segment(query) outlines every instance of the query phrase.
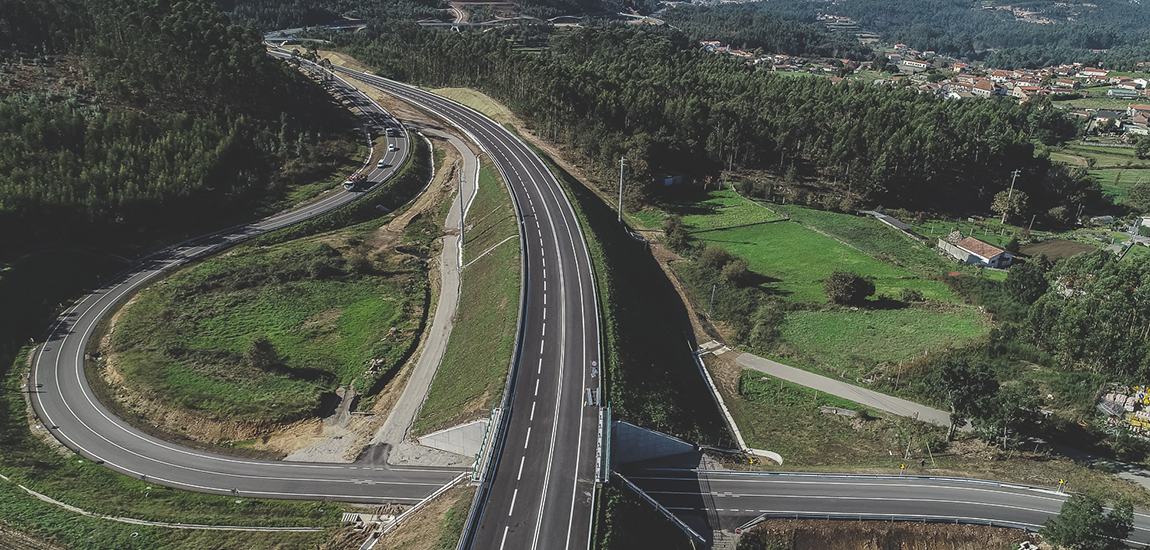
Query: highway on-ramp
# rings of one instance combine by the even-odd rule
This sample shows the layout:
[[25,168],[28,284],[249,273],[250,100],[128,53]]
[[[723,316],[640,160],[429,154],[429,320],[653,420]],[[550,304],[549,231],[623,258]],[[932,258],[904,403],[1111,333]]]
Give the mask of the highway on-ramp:
[[[655,463],[631,465],[623,470],[628,478],[708,541],[713,531],[733,532],[736,528],[764,514],[809,518],[822,516],[841,519],[912,520],[952,523],[980,523],[1038,531],[1046,519],[1057,515],[1068,495],[1053,489],[982,480],[920,475],[864,475],[776,472],[742,472],[663,467]],[[1135,512],[1135,530],[1128,540],[1143,543],[1150,542],[1150,516]],[[918,464],[910,467],[916,474]]]
[[599,361],[600,347],[596,291],[589,257],[576,215],[559,184],[538,156],[501,125],[457,103],[404,84],[338,67],[334,70],[359,79],[388,93],[431,111],[468,134],[496,165],[511,191],[520,219],[525,265],[525,307],[512,383],[505,438],[495,455],[496,465],[478,526],[464,542],[467,547],[479,549],[538,549],[558,550],[587,547],[590,532],[598,407],[587,403],[585,390],[599,386],[592,376],[592,363]]
[[[164,271],[226,245],[315,216],[358,198],[363,191],[346,191],[340,188],[305,206],[212,235],[187,241],[151,256],[81,300],[62,315],[38,353],[30,375],[29,392],[38,418],[63,444],[88,459],[128,475],[159,484],[191,490],[248,497],[318,499],[378,503],[382,502],[417,503],[460,474],[458,469],[399,467],[375,464],[297,463],[243,459],[188,449],[139,432],[101,405],[91,390],[84,372],[85,348],[98,323],[123,298]],[[403,130],[376,104],[349,84],[336,79],[331,83],[348,104],[359,109],[364,125],[380,129],[390,125]],[[375,185],[391,175],[408,155],[407,138],[387,138],[396,148],[383,154],[388,168],[370,170],[368,182]]]

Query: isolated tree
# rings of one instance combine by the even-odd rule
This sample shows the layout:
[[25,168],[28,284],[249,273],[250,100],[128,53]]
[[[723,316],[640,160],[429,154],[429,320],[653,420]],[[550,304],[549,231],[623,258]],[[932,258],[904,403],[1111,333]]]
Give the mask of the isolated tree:
[[1073,550],[1117,550],[1127,548],[1122,541],[1133,531],[1133,507],[1130,501],[1124,498],[1117,503],[1109,513],[1105,513],[1101,501],[1090,496],[1074,494],[1064,503],[1058,516],[1047,520],[1040,531],[1043,538],[1054,545]]
[[875,286],[873,282],[853,272],[837,270],[824,282],[824,291],[829,301],[838,304],[851,304],[860,303],[875,292]]
[[1002,191],[995,195],[991,206],[991,210],[1003,216],[1003,220],[1022,214],[1026,209],[1028,201],[1028,196],[1022,191],[1015,190],[1013,193],[1006,191]]
[[1048,290],[1049,284],[1046,279],[1047,268],[1043,258],[1039,260],[1032,260],[1011,267],[1004,284],[1007,295],[1016,302],[1027,305],[1032,304]]
[[967,357],[959,356],[945,359],[936,368],[937,385],[951,411],[951,426],[948,432],[948,439],[952,436],[955,429],[974,419],[982,417],[992,406],[999,390],[999,384],[994,374],[985,363],[974,361]]
[[1012,434],[1018,434],[1033,428],[1037,424],[1040,407],[1035,388],[1022,382],[1017,382],[1001,387],[991,399],[985,399],[975,414],[973,425],[978,436],[986,442],[999,442],[1002,449],[1007,449],[1008,437]]
[[259,370],[266,370],[279,362],[279,357],[270,339],[264,334],[260,334],[252,339],[243,354],[243,364],[248,367]]

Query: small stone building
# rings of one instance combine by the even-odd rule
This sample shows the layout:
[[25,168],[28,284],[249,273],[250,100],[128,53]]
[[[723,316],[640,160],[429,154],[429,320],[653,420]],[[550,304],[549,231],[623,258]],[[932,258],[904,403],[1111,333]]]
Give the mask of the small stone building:
[[939,239],[938,248],[960,261],[970,264],[993,268],[1006,268],[1012,263],[1013,256],[1003,249],[972,237],[963,237],[960,232],[954,231],[945,238]]

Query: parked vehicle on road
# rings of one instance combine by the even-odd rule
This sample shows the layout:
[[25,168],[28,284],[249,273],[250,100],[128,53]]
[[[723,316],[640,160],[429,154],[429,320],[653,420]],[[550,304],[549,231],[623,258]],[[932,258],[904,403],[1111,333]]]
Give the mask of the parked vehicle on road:
[[343,183],[344,190],[353,191],[362,189],[367,186],[367,178],[366,174],[358,174],[348,178]]

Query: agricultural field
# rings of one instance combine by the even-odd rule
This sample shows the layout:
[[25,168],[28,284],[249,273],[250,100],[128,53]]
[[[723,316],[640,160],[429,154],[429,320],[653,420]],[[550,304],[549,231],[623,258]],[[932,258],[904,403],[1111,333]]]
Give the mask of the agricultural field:
[[[933,275],[951,268],[951,262],[944,259],[936,252],[870,216],[857,216],[824,211],[791,205],[772,205],[772,208],[791,217],[796,222],[830,236],[884,262],[903,267],[925,276]],[[924,236],[930,239],[930,232],[918,231]],[[912,225],[914,220],[899,220]]]
[[1135,156],[1133,148],[1125,147],[1112,147],[1081,145],[1069,145],[1051,151],[1051,158],[1075,166],[1088,166],[1091,159],[1094,164],[1090,170],[1090,174],[1102,187],[1105,194],[1111,196],[1118,203],[1128,190],[1141,180],[1150,180],[1150,161],[1139,159]]
[[[767,279],[760,286],[768,293],[777,295],[790,303],[824,302],[823,281],[836,269],[848,270],[874,279],[877,294],[897,295],[899,289],[908,288],[922,291],[926,299],[948,300],[954,297],[943,283],[921,278],[920,274],[903,267],[881,261],[832,237],[804,227],[795,222],[787,222],[709,231],[692,235],[702,245],[716,245],[749,262],[749,269]],[[891,239],[909,246],[903,236],[892,229],[887,228]]]
[[1107,98],[1104,91],[1101,96],[1092,96],[1079,99],[1064,100],[1055,102],[1055,105],[1069,109],[1125,109],[1129,102],[1128,100]]
[[375,227],[266,247],[243,247],[184,269],[145,290],[122,314],[111,337],[112,363],[125,379],[125,385],[180,408],[200,410],[218,419],[289,421],[318,413],[324,398],[338,386],[351,386],[364,395],[388,379],[413,350],[422,327],[429,297],[424,270],[418,263],[392,263],[378,255],[369,260],[370,246],[364,243]]
[[[699,246],[715,245],[748,262],[747,266],[756,277],[752,284],[766,294],[779,297],[787,306],[778,343],[755,351],[764,355],[773,355],[822,372],[857,371],[861,373],[929,351],[961,345],[990,330],[979,309],[963,305],[942,279],[951,270],[962,269],[956,263],[943,259],[936,251],[871,217],[821,211],[790,205],[768,204],[771,210],[790,217],[790,221],[749,225],[745,206],[751,202],[727,190],[710,192],[700,208],[667,209],[682,216],[693,240]],[[823,281],[835,270],[848,270],[873,280],[876,294],[857,308],[827,307]],[[716,303],[731,300],[723,294],[746,290],[717,285]],[[904,291],[920,292],[924,302],[903,302]]]

